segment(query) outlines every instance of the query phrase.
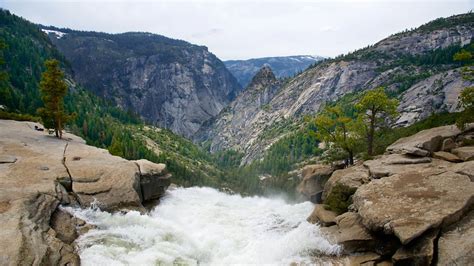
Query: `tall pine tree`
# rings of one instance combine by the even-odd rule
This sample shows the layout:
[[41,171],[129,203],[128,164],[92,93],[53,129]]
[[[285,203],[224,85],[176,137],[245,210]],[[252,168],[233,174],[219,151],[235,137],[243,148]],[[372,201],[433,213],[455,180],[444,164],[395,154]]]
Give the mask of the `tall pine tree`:
[[62,138],[62,131],[65,124],[73,118],[73,115],[66,114],[64,107],[64,97],[66,96],[68,87],[64,80],[64,75],[59,66],[59,60],[51,59],[45,61],[46,70],[42,75],[40,83],[40,89],[41,95],[44,105],[44,107],[38,109],[38,113],[42,119],[44,126],[49,129],[54,129],[56,137]]

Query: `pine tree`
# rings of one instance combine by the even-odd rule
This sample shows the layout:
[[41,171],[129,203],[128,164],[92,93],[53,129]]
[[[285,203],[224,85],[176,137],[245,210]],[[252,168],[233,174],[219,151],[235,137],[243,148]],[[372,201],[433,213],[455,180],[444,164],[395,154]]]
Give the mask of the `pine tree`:
[[[458,118],[456,122],[457,127],[464,131],[467,124],[474,121],[474,87],[470,86],[472,87],[467,87],[462,90],[459,97],[459,105],[464,109],[460,113]],[[453,59],[456,61],[459,61],[467,65],[463,66],[462,75],[464,79],[470,81],[474,81],[474,67],[473,56],[471,52],[463,49],[459,52],[455,54]],[[471,43],[471,50],[474,45]]]
[[46,70],[42,75],[40,83],[40,90],[44,106],[44,107],[38,109],[38,113],[42,119],[44,126],[49,129],[53,127],[56,137],[62,138],[62,132],[64,125],[74,117],[74,114],[70,115],[65,112],[64,103],[64,97],[66,96],[68,87],[64,80],[64,74],[59,67],[59,61],[53,59],[45,61]]
[[367,141],[367,152],[369,156],[373,155],[375,136],[375,132],[376,128],[380,128],[386,122],[386,118],[396,116],[397,112],[398,101],[395,99],[390,99],[385,92],[383,87],[380,87],[373,90],[367,91],[362,97],[356,105],[356,108],[359,112],[358,119],[360,126],[363,130]]

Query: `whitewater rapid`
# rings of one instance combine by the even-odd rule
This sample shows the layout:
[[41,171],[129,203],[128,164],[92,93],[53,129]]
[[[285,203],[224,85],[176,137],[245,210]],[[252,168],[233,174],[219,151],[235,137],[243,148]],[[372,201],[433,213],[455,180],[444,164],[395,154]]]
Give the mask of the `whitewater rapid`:
[[285,265],[293,262],[310,263],[320,254],[337,254],[339,247],[331,244],[320,235],[318,226],[306,222],[306,217],[312,212],[313,206],[310,202],[295,204],[289,204],[282,200],[259,197],[244,197],[222,193],[214,189],[193,187],[170,190],[158,206],[149,213],[144,215],[134,211],[125,214],[121,213],[112,214],[92,209],[67,209],[76,216],[96,225],[97,229],[91,230],[76,241],[81,259],[83,265],[145,265],[172,264],[189,265],[204,264],[217,265],[240,264],[272,264]]

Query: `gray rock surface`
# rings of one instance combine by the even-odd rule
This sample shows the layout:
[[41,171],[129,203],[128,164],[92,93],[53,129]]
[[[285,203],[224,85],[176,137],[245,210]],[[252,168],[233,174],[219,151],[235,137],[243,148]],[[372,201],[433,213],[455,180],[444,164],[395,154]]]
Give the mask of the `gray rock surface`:
[[105,98],[112,100],[125,109],[135,111],[148,122],[169,129],[178,134],[190,138],[204,122],[215,116],[236,97],[241,90],[241,86],[218,58],[208,51],[207,47],[194,45],[180,40],[175,40],[158,35],[147,33],[131,32],[120,34],[110,34],[94,32],[81,32],[70,30],[62,30],[68,33],[60,38],[53,34],[49,34],[50,39],[71,64],[74,74],[74,79],[86,88]]
[[438,256],[437,265],[470,265],[474,260],[474,211],[472,211],[459,222],[449,227],[446,231],[442,232],[438,242]]
[[402,244],[407,244],[431,228],[445,227],[457,221],[472,206],[474,198],[474,185],[468,176],[444,170],[427,169],[423,171],[406,172],[375,180],[359,188],[352,197],[354,205],[362,219],[363,224],[372,231],[382,231],[388,234],[393,234],[398,237]]

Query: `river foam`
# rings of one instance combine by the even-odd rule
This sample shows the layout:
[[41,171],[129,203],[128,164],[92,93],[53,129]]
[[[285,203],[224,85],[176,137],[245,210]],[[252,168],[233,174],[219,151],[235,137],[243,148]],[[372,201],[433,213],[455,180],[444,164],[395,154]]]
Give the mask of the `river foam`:
[[282,265],[294,262],[311,263],[318,254],[337,254],[340,247],[331,244],[320,235],[318,226],[306,222],[306,218],[313,209],[312,203],[289,204],[282,200],[257,197],[244,197],[222,193],[214,189],[193,187],[194,188],[179,188],[168,192],[155,209],[145,215],[133,211],[125,214],[118,213],[114,214],[91,209],[68,209],[77,216],[98,227],[79,238],[77,242],[81,259],[83,265],[135,265],[182,264],[187,265],[204,264],[217,265],[240,264],[277,264]]

